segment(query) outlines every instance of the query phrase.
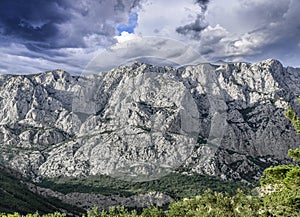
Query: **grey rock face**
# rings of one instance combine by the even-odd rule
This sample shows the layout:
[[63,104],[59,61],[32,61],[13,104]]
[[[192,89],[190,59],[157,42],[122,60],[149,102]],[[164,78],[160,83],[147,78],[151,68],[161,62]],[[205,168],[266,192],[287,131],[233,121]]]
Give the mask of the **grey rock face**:
[[239,179],[258,178],[264,167],[288,160],[286,153],[288,149],[297,147],[298,135],[282,113],[290,106],[299,112],[299,107],[296,102],[296,97],[300,95],[300,69],[284,68],[278,61],[270,59],[256,64],[240,63],[220,65],[203,64],[175,69],[168,67],[156,67],[138,63],[96,75],[76,77],[60,70],[34,75],[22,76],[10,75],[0,76],[0,161],[30,177],[84,176],[101,174],[105,174],[128,180],[141,181],[158,178],[174,170],[221,176],[222,178]]

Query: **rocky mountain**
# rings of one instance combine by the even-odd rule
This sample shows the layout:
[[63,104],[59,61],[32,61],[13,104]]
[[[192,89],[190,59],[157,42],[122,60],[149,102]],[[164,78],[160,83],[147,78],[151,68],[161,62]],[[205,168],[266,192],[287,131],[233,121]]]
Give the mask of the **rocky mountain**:
[[266,166],[289,161],[287,154],[288,149],[297,147],[296,141],[300,139],[293,127],[282,113],[290,106],[299,114],[300,110],[295,98],[300,95],[300,69],[282,66],[278,60],[269,59],[255,64],[237,63],[219,65],[205,64],[186,66],[177,69],[169,67],[158,67],[141,63],[120,67],[108,72],[99,73],[99,75],[72,76],[66,72],[58,70],[32,75],[0,75],[0,162],[34,180],[64,176],[76,177],[103,174],[127,180],[142,181],[159,178],[171,172],[208,174],[226,179],[237,179],[248,180],[259,177]]

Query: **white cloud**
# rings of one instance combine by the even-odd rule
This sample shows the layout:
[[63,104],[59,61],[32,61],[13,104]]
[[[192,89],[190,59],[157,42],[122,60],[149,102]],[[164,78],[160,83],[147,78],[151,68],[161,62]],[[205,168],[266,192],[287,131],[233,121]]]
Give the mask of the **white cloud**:
[[[208,24],[207,28],[200,32],[199,40],[194,40],[183,35],[176,33],[176,28],[194,22],[203,11],[193,0],[180,1],[172,2],[164,0],[163,1],[149,0],[148,3],[143,5],[143,10],[138,11],[139,19],[139,25],[136,29],[136,33],[140,36],[157,36],[168,37],[182,41],[187,44],[192,46],[201,53],[204,58],[211,61],[222,59],[230,61],[237,60],[249,61],[253,60],[255,61],[270,57],[275,58],[282,59],[281,56],[291,56],[283,54],[288,52],[283,44],[283,40],[291,37],[300,24],[295,15],[300,8],[296,0],[279,0],[275,2],[272,0],[232,0],[225,1],[221,0],[211,0],[208,5],[208,9],[205,14],[205,20]],[[298,47],[299,40],[293,46]],[[289,64],[290,62],[286,57],[285,61]],[[276,48],[277,50],[273,52],[271,50]]]
[[[296,0],[280,0],[276,1],[270,0],[230,0],[226,1],[220,0],[211,0],[206,15],[206,19],[210,26],[206,30],[202,31],[202,37],[200,40],[201,48],[211,48],[209,53],[205,56],[210,59],[220,58],[226,60],[236,60],[257,61],[266,58],[274,58],[281,59],[285,65],[299,65],[299,61],[295,61],[295,56],[300,55],[300,51],[297,45],[299,43],[300,23],[297,17],[300,9],[300,2]],[[211,29],[211,26],[218,26],[222,28],[224,33],[219,41],[208,41],[206,35],[208,31],[211,39],[215,39],[217,33]]]
[[115,36],[114,38],[116,39],[118,43],[121,43],[132,40],[137,39],[140,37],[133,33],[130,33],[123,31],[120,36]]
[[288,9],[290,0],[279,0],[275,1],[271,0],[229,0],[225,1],[221,0],[212,0],[208,6],[206,18],[210,25],[214,25],[219,24],[225,28],[230,32],[234,34],[243,34],[263,27],[271,22],[281,20],[284,14]]
[[96,51],[90,49],[78,48],[64,48],[52,50],[53,54],[50,53],[46,54],[36,52],[28,50],[24,45],[14,43],[9,45],[0,47],[0,58],[2,60],[0,63],[1,74],[9,74],[13,73],[18,74],[28,74],[35,73],[57,69],[62,69],[67,71],[71,73],[81,73],[84,67],[95,55]]
[[201,11],[200,5],[195,4],[194,0],[177,1],[161,0],[150,0],[143,4],[143,9],[138,12],[139,20],[139,25],[136,29],[136,33],[143,36],[153,36],[170,37],[178,40],[181,36],[176,33],[176,28],[182,25],[188,24],[196,20],[198,15]]
[[200,54],[191,47],[177,40],[170,39],[161,37],[138,37],[137,39],[122,42],[117,44],[109,49],[99,52],[97,56],[87,65],[85,73],[88,74],[93,74],[98,73],[103,71],[107,71],[117,67],[120,65],[126,65],[131,64],[136,61],[140,61],[156,65],[162,65],[164,64],[178,66],[201,63],[206,61]]

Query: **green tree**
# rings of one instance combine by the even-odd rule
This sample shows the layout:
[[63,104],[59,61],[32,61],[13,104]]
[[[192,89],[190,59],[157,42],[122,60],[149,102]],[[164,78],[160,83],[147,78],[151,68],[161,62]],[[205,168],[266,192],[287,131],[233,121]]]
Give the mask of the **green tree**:
[[[299,134],[300,132],[300,120],[297,116],[295,112],[294,112],[290,107],[286,113],[285,111],[285,116],[289,119],[296,129]],[[300,96],[298,99],[299,103],[300,101]]]
[[145,208],[140,216],[143,217],[164,217],[166,216],[163,210],[156,207],[147,207],[149,208]]
[[298,148],[294,150],[289,149],[291,150],[288,151],[288,154],[294,161],[299,162],[300,162],[300,149]]

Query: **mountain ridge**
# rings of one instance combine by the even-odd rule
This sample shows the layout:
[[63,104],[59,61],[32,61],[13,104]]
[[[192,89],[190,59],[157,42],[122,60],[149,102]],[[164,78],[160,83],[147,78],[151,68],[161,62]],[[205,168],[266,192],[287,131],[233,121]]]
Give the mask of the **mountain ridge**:
[[119,178],[140,181],[155,179],[174,171],[181,172],[205,174],[217,176],[227,179],[249,180],[258,178],[265,167],[282,162],[289,162],[286,153],[289,148],[295,148],[298,137],[282,112],[290,106],[299,112],[296,98],[299,94],[300,73],[298,68],[285,67],[277,60],[270,59],[255,64],[245,63],[233,63],[221,65],[202,64],[177,68],[153,66],[141,63],[136,63],[130,66],[123,66],[98,75],[73,76],[66,72],[59,70],[33,75],[0,75],[0,147],[2,151],[0,161],[23,174],[36,180],[44,177],[71,176],[86,176],[100,174],[110,175]]

